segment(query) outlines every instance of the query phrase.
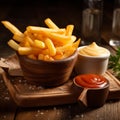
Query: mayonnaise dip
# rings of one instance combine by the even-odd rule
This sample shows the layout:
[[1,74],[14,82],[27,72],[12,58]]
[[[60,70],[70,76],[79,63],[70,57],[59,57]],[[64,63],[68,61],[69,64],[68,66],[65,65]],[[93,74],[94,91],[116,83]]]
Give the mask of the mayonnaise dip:
[[110,53],[106,48],[99,46],[94,42],[93,43],[87,46],[82,47],[84,48],[79,49],[79,54],[87,56],[105,56],[110,54]]

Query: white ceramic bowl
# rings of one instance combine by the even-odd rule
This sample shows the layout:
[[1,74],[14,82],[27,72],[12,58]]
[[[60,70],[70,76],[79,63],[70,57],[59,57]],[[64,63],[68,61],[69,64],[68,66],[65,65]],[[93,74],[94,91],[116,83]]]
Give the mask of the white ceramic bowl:
[[109,50],[105,48],[107,50],[106,54],[105,54],[101,56],[88,56],[80,54],[79,51],[84,47],[86,46],[82,46],[78,48],[78,58],[75,66],[75,70],[77,74],[84,74],[89,73],[100,74],[100,75],[104,74],[108,67],[108,63],[110,54]]

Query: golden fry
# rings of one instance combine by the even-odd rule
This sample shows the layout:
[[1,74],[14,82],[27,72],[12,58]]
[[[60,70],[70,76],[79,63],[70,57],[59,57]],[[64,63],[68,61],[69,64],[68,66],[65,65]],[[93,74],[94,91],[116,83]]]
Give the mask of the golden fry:
[[60,35],[62,34],[50,33],[44,32],[44,36],[45,35],[52,40],[61,44],[64,45],[70,42],[71,41],[71,37],[70,36]]
[[49,49],[48,48],[46,49],[41,50],[41,52],[43,55],[47,55],[48,54],[49,56]]
[[72,43],[76,41],[76,36],[72,35],[71,37],[71,41],[68,43]]
[[41,52],[40,51],[38,48],[26,47],[19,47],[18,50],[19,54],[22,55],[28,55],[32,54],[37,55]]
[[25,40],[24,45],[26,47],[32,47],[30,43],[28,43],[30,42]]
[[28,58],[35,60],[37,60],[37,58],[34,54],[30,54],[29,56],[28,54]]
[[39,54],[38,56],[38,60],[44,60],[44,55],[43,54]]
[[34,41],[28,36],[27,35],[24,39],[24,41],[29,41],[27,42],[31,45],[29,46],[34,46]]
[[14,34],[21,34],[19,35],[23,34],[20,30],[8,21],[2,21],[2,24]]
[[27,55],[32,54],[32,48],[30,47],[19,47],[18,49],[18,53],[21,55]]
[[45,43],[39,40],[34,40],[34,42],[35,46],[42,49],[45,48]]
[[62,58],[66,58],[70,56],[74,53],[76,49],[73,47],[72,46],[69,50],[65,51],[63,56],[65,56]]
[[24,34],[20,34],[16,33],[13,35],[13,39],[18,42],[22,42],[24,39]]
[[74,26],[75,25],[67,25],[66,32],[66,36],[71,36],[73,32]]
[[17,51],[20,46],[20,45],[13,40],[12,39],[8,41],[8,45],[12,48]]
[[72,46],[76,48],[77,49],[80,43],[81,39],[78,39],[77,41],[72,44]]
[[44,21],[46,25],[50,28],[55,29],[59,29],[59,28],[50,18],[46,18],[48,19],[44,19],[46,20]]
[[18,50],[19,54],[22,55],[28,55],[32,54],[37,55],[39,54],[41,50],[37,48],[29,47],[19,47]]
[[65,29],[64,28],[58,29],[54,29],[41,27],[33,26],[28,26],[27,29],[28,32],[39,33],[41,33],[45,31],[46,32],[60,33],[61,34],[65,33]]
[[48,37],[45,41],[46,46],[48,47],[50,56],[55,56],[56,53],[56,49],[52,41],[51,41]]
[[53,57],[55,60],[59,60],[63,59],[63,55],[57,54]]
[[44,55],[44,56],[43,60],[46,61],[53,61],[54,59],[48,55]]

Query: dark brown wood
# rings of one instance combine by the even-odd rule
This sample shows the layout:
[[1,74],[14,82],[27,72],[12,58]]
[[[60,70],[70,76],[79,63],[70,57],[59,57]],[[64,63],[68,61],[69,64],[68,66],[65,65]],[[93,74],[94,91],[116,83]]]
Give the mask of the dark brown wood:
[[5,85],[1,75],[0,76],[0,120],[14,120],[14,119],[16,112],[16,105],[11,97],[7,88]]

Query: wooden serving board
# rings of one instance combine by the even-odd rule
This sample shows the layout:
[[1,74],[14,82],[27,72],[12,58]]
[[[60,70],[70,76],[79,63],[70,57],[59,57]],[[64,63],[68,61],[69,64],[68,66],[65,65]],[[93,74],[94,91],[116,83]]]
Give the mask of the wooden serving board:
[[[73,80],[73,75],[71,78],[68,82],[60,86],[52,88],[44,88],[40,86],[32,85],[27,83],[23,76],[12,76],[8,74],[6,73],[8,72],[4,72],[3,74],[2,72],[3,78],[3,79],[13,99],[18,106],[25,107],[45,106],[54,105],[66,104],[73,103],[77,102],[78,95],[75,90],[74,88],[72,78]],[[116,78],[108,71],[105,71],[107,72],[103,75],[110,81],[110,86],[109,91],[108,100],[111,99],[120,99],[120,81]],[[14,63],[16,63],[15,60]]]

